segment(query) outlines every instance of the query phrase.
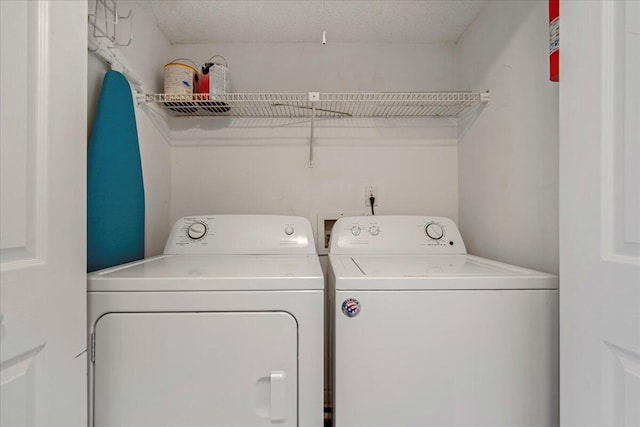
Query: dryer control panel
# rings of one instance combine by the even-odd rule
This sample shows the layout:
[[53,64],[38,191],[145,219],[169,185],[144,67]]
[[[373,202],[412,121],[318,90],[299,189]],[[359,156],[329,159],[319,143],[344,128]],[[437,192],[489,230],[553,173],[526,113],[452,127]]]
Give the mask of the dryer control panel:
[[335,224],[332,230],[330,254],[416,254],[451,255],[466,254],[466,249],[464,243],[457,227],[451,219],[443,217],[417,216],[360,216],[340,218]]
[[178,220],[174,225],[164,250],[164,255],[177,254],[315,254],[316,250],[310,223],[306,218],[293,216],[265,215],[205,215],[184,217]]

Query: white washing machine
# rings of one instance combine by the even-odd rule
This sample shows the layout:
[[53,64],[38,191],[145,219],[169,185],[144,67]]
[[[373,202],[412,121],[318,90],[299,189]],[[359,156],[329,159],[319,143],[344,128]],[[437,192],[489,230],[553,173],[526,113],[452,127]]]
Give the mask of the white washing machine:
[[514,426],[558,426],[558,280],[555,276],[468,255],[457,227],[450,219],[439,217],[400,216],[369,216],[339,219],[333,227],[330,248],[329,284],[333,289],[333,325],[334,427]]
[[323,303],[324,282],[309,222],[305,218],[284,216],[219,215],[182,218],[174,225],[163,255],[92,273],[88,277],[88,294],[90,345],[89,390],[90,398],[90,426],[146,426],[306,426],[321,427],[323,423]]

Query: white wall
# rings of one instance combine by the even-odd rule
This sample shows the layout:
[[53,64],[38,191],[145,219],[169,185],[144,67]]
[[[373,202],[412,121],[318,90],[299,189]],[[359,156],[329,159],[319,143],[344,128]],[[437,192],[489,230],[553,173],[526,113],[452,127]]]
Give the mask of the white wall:
[[477,91],[491,90],[491,102],[466,126],[461,126],[459,145],[459,225],[470,253],[557,274],[558,268],[558,84],[549,82],[547,3],[538,1],[501,1],[489,3],[459,41],[458,62],[459,88]]
[[427,91],[450,90],[455,86],[455,46],[447,44],[386,44],[330,43],[324,46],[319,42],[314,44],[304,43],[293,43],[251,44],[247,43],[202,45],[173,45],[171,58],[186,57],[200,65],[214,54],[224,55],[230,68],[232,88],[234,92],[303,92],[314,91],[327,92],[346,91],[359,92],[380,91]]
[[[143,169],[145,192],[146,231],[145,242],[145,256],[151,256],[161,253],[171,226],[170,217],[170,149],[168,144],[141,108],[135,107],[136,118]],[[144,80],[145,89],[150,92],[160,91],[163,83],[163,62],[168,53],[170,45],[158,29],[152,17],[142,10],[134,2],[122,1],[117,4],[124,14],[133,8],[134,30],[134,39],[130,47],[123,47],[118,50],[125,58],[132,70]],[[88,118],[89,138],[104,75],[109,68],[107,64],[93,54],[89,53],[88,64]],[[94,13],[94,3],[89,1],[89,12]]]
[[[222,135],[212,141],[191,140],[188,147],[172,147],[171,220],[185,215],[212,213],[262,213],[299,215],[307,217],[315,228],[318,212],[368,212],[364,205],[364,184],[376,184],[380,191],[380,203],[376,214],[428,214],[448,216],[456,220],[458,215],[456,128],[450,121],[439,122],[440,128],[431,131],[424,121],[343,119],[319,124],[316,130],[315,167],[307,168],[309,126],[306,122],[295,127],[300,131],[290,136],[291,126],[277,131],[266,126],[261,130],[250,129],[214,130]],[[325,46],[318,44],[234,44],[173,46],[172,58],[187,57],[200,64],[214,54],[222,54],[228,60],[234,92],[335,92],[434,91],[455,89],[455,47],[451,45],[329,44]]]
[[298,215],[306,217],[315,225],[318,212],[366,212],[364,205],[364,184],[377,184],[380,192],[380,204],[376,214],[430,214],[457,218],[457,174],[456,165],[457,151],[455,146],[367,146],[355,143],[348,146],[319,146],[316,150],[315,168],[309,168],[306,164],[307,147],[301,146],[239,146],[173,148],[172,154],[172,218],[178,218],[189,214],[224,213],[256,213]]

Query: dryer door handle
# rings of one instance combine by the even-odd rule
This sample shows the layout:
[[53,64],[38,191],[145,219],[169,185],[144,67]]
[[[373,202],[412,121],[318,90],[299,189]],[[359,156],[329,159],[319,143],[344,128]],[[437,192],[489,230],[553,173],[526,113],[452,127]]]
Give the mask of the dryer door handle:
[[280,371],[272,371],[270,375],[270,417],[271,421],[284,421],[287,416],[287,406],[286,402],[287,392],[287,376],[286,372]]

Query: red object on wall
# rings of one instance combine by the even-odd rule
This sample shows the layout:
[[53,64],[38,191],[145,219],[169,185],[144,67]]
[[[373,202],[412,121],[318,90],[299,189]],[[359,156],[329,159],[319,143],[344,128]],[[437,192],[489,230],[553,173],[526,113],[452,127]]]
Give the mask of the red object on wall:
[[550,81],[559,82],[559,4],[560,0],[549,0],[549,44],[550,66]]

